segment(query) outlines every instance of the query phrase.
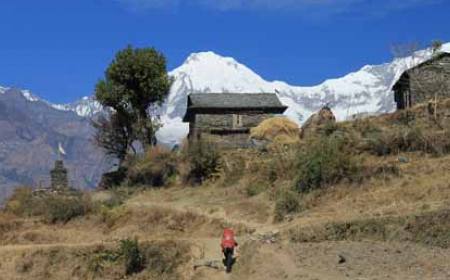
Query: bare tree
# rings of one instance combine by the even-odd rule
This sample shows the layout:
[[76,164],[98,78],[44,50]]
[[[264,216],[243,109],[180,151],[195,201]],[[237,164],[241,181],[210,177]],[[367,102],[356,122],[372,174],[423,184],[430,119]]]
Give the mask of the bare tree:
[[436,54],[440,52],[441,50],[443,45],[443,41],[441,40],[433,40],[431,44],[431,46],[433,54]]

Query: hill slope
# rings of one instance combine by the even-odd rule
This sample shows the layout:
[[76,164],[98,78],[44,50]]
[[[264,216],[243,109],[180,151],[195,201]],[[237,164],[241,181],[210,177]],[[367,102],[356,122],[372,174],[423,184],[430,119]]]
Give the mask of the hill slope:
[[[354,114],[363,113],[375,114],[393,111],[394,105],[390,88],[404,70],[430,57],[430,51],[417,52],[414,58],[397,59],[390,63],[371,66],[364,66],[360,70],[340,78],[328,80],[319,85],[311,87],[292,86],[280,81],[267,81],[247,67],[230,57],[223,57],[210,51],[190,55],[182,65],[169,73],[175,80],[167,101],[160,111],[163,126],[157,135],[160,142],[172,145],[181,141],[187,134],[188,126],[181,121],[185,111],[187,95],[192,92],[237,92],[277,92],[282,102],[289,107],[286,113],[294,122],[301,123],[326,103],[330,105],[338,120],[343,120]],[[15,90],[17,98],[13,99],[8,97],[11,90],[0,86],[0,95],[4,100],[1,114],[16,108],[29,120],[26,126],[30,131],[53,131],[53,123],[47,123],[45,118],[37,124],[34,120],[38,120],[33,112],[41,110],[61,116],[58,126],[72,125],[74,118],[80,127],[71,131],[71,135],[65,138],[65,142],[87,143],[79,146],[80,150],[74,156],[67,159],[69,167],[78,166],[73,172],[81,175],[80,170],[88,170],[87,178],[82,180],[81,186],[94,186],[101,172],[109,166],[102,163],[101,151],[96,151],[88,140],[88,119],[103,110],[100,104],[91,97],[85,97],[71,104],[52,104],[25,90]],[[39,164],[39,173],[34,166],[32,172],[24,170],[23,161],[12,161],[0,156],[3,178],[0,182],[0,187],[5,190],[9,186],[16,184],[36,183],[47,176],[49,165],[52,159],[50,146],[54,149],[54,142],[44,150],[41,146],[39,158],[46,159],[45,163]],[[33,142],[19,140],[14,133],[5,133],[2,138],[10,145],[14,145],[14,149],[8,152],[8,158],[12,158],[13,154],[29,150],[28,146]],[[2,124],[10,130],[16,130],[15,123]],[[443,51],[450,51],[450,43],[443,46]],[[17,107],[14,102],[27,105],[26,109],[21,105]],[[84,168],[88,166],[95,166],[99,168]],[[85,176],[75,175],[76,179]],[[31,180],[33,176],[40,179]]]
[[36,98],[19,90],[4,90],[0,97],[0,198],[9,193],[11,187],[25,184],[36,186],[49,184],[49,171],[53,166],[54,161],[57,157],[58,142],[62,144],[67,153],[64,159],[70,171],[70,182],[80,188],[93,188],[102,172],[108,169],[108,164],[103,152],[94,145],[91,138],[93,130],[88,119],[80,117],[74,113],[57,110]]

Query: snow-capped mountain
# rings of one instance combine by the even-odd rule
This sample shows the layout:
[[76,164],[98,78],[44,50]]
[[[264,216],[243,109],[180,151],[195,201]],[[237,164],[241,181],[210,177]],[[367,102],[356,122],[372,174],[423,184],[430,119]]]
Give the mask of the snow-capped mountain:
[[92,188],[96,186],[102,174],[110,168],[114,162],[104,154],[102,150],[98,148],[92,140],[95,131],[89,119],[79,116],[72,112],[55,109],[49,104],[33,95],[29,91],[1,88],[0,93],[0,206],[3,198],[9,194],[14,187],[22,185],[37,186],[49,186],[49,171],[52,167],[55,160],[59,158],[58,147],[62,146],[66,152],[63,158],[69,171],[70,184],[78,188]]
[[[223,57],[212,52],[203,52],[190,55],[182,65],[169,73],[175,79],[167,100],[160,110],[163,127],[159,130],[157,135],[160,142],[172,145],[181,141],[188,131],[188,125],[181,122],[186,109],[187,95],[191,93],[232,92],[236,93],[253,92],[276,92],[283,103],[289,107],[285,114],[298,123],[304,122],[311,114],[327,104],[331,107],[338,119],[342,120],[359,113],[367,113],[374,114],[392,111],[395,107],[391,87],[405,70],[429,58],[432,53],[428,50],[418,52],[412,57],[397,59],[389,63],[364,67],[341,78],[328,80],[319,85],[311,87],[293,86],[280,81],[266,81],[246,66],[229,57]],[[22,184],[38,184],[35,180],[48,179],[48,172],[56,156],[55,150],[61,142],[68,153],[66,163],[72,171],[75,181],[80,182],[79,187],[89,187],[94,186],[102,173],[110,167],[111,163],[105,156],[102,151],[93,145],[92,140],[93,129],[88,119],[104,109],[93,97],[85,97],[71,104],[53,104],[41,99],[27,90],[14,89],[0,86],[0,198],[11,190],[11,187]],[[443,46],[443,51],[450,52],[450,43]]]
[[[164,125],[158,133],[158,138],[167,143],[176,143],[187,134],[188,126],[181,121],[186,109],[186,102],[188,93],[212,93],[231,92],[235,93],[254,92],[276,92],[282,102],[289,107],[285,114],[290,118],[300,124],[306,120],[311,114],[317,111],[323,106],[328,104],[332,109],[338,120],[343,120],[357,114],[375,114],[393,111],[395,106],[391,88],[404,71],[430,58],[433,53],[429,50],[415,52],[414,56],[396,59],[390,63],[364,66],[359,70],[340,78],[327,80],[318,86],[309,87],[293,86],[281,81],[266,81],[246,66],[229,57],[223,57],[212,52],[193,53],[182,65],[169,73],[174,79],[174,83],[167,101],[162,110],[162,121]],[[442,51],[450,52],[450,43],[443,45]]]
[[[160,110],[163,126],[158,132],[157,136],[161,142],[171,144],[178,143],[188,133],[188,125],[181,122],[186,109],[187,95],[191,93],[223,93],[227,92],[240,93],[252,92],[256,93],[267,92],[276,92],[280,99],[288,108],[285,114],[290,118],[300,124],[324,105],[330,105],[338,120],[344,120],[356,114],[375,114],[393,111],[395,107],[391,88],[403,72],[409,68],[430,58],[432,54],[430,50],[424,50],[415,53],[414,57],[408,57],[396,59],[389,63],[377,65],[367,65],[357,71],[340,78],[327,80],[317,86],[309,87],[293,86],[281,81],[267,81],[249,68],[230,57],[224,57],[212,52],[203,52],[191,54],[182,65],[168,73],[175,79],[167,100]],[[92,97],[85,97],[80,100],[69,104],[53,104],[46,102],[53,108],[65,111],[72,111],[83,117],[90,117],[102,111],[102,106]],[[27,91],[22,91],[23,96],[30,101],[41,100]],[[442,51],[450,52],[450,42],[442,46]],[[8,89],[0,87],[0,94]]]
[[81,99],[75,102],[67,104],[51,104],[52,107],[59,110],[68,111],[72,111],[76,113],[78,115],[82,117],[91,117],[98,113],[102,111],[103,109],[100,103],[92,96],[90,97],[86,96]]

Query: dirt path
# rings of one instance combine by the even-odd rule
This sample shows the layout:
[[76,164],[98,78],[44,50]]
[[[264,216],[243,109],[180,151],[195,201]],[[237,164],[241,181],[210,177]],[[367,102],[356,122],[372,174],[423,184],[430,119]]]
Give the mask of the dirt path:
[[259,233],[261,234],[280,229],[280,225],[276,225],[269,223],[259,223],[252,221],[247,220],[243,218],[242,219],[238,219],[227,216],[224,211],[217,211],[213,213],[210,213],[198,207],[187,205],[183,205],[177,202],[169,202],[137,201],[133,201],[126,204],[130,207],[144,208],[142,207],[151,208],[156,207],[165,209],[174,210],[180,212],[191,212],[199,216],[203,216],[209,219],[217,219],[224,220],[227,224],[234,225],[243,225],[248,228],[252,232],[256,234]]

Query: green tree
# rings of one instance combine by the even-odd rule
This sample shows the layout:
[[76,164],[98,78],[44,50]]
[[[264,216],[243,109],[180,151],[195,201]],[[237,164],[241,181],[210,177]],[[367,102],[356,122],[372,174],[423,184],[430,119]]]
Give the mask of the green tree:
[[119,166],[121,166],[127,154],[129,147],[133,148],[132,144],[133,136],[129,133],[130,131],[128,119],[125,118],[116,113],[112,112],[108,117],[103,115],[92,121],[92,125],[96,130],[94,137],[94,141],[96,145],[102,148],[106,151],[106,154],[116,157],[119,161]]
[[[106,70],[105,74],[105,78],[99,81],[96,86],[95,93],[96,98],[103,106],[112,108],[115,113],[120,120],[120,124],[128,137],[132,137],[128,141],[129,149],[133,142],[137,140],[145,147],[156,144],[155,133],[160,126],[158,117],[155,112],[158,105],[161,105],[167,96],[172,82],[167,73],[166,60],[163,54],[152,48],[135,48],[130,46],[118,52],[112,62]],[[113,126],[118,126],[117,121]]]

